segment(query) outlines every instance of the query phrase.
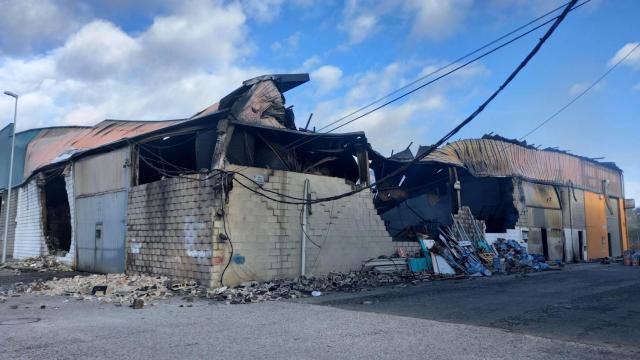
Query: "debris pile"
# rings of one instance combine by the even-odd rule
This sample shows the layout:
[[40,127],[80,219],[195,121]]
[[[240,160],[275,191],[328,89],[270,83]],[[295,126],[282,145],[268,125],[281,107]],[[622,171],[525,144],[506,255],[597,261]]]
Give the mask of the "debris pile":
[[384,272],[378,273],[374,270],[344,273],[331,273],[320,276],[306,276],[296,279],[275,280],[262,283],[254,281],[243,283],[239,286],[232,288],[227,286],[206,291],[207,298],[232,304],[259,302],[267,300],[292,299],[313,296],[318,296],[328,292],[356,292],[384,285],[432,279],[429,277],[412,275],[406,272],[406,260],[405,262],[405,271],[397,273]]
[[500,261],[500,267],[503,267],[505,272],[520,272],[546,270],[552,269],[550,265],[546,263],[544,256],[528,254],[526,248],[522,246],[514,240],[507,240],[499,238],[493,246],[498,250]]
[[543,256],[528,254],[527,249],[513,240],[500,239],[492,245],[486,241],[483,221],[474,218],[469,207],[462,206],[458,213],[452,216],[453,221],[451,226],[440,229],[438,239],[434,240],[425,235],[419,235],[418,238],[424,254],[424,258],[409,259],[409,266],[413,272],[431,270],[435,274],[453,275],[460,274],[471,276],[491,276],[493,272],[518,272],[548,270],[552,268],[545,260]]
[[69,266],[61,262],[54,256],[49,255],[47,256],[41,256],[12,261],[7,263],[4,267],[8,269],[12,269],[18,272],[66,272],[73,271]]
[[168,278],[155,276],[114,274],[100,275],[95,274],[86,276],[76,276],[72,278],[56,279],[44,282],[35,282],[28,284],[17,284],[14,290],[10,290],[7,295],[31,294],[47,296],[67,296],[77,300],[106,302],[118,305],[130,305],[136,299],[141,299],[146,302],[170,298],[174,294],[167,288]]
[[628,250],[624,251],[623,256],[623,261],[624,265],[629,266],[640,266],[640,250],[636,249],[630,249],[632,250]]

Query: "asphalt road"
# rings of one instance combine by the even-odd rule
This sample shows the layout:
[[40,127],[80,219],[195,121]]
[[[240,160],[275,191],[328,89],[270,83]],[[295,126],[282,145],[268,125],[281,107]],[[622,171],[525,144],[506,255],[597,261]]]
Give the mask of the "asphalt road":
[[343,309],[396,315],[501,329],[511,332],[599,345],[606,344],[634,347],[640,352],[640,268],[625,267],[619,264],[604,265],[598,264],[582,264],[571,266],[562,271],[540,273],[531,275],[437,282],[399,289],[362,299],[339,299],[323,302]]
[[[31,295],[12,298],[0,304],[0,359],[138,359],[142,358],[167,359],[233,358],[240,359],[404,359],[411,358],[456,359],[635,359],[639,351],[637,347],[600,342],[587,344],[547,335],[543,337],[524,334],[523,328],[533,326],[527,316],[542,320],[542,325],[557,322],[548,320],[559,313],[541,311],[549,305],[537,305],[543,298],[546,304],[578,304],[584,314],[627,314],[632,310],[611,310],[620,301],[602,293],[624,291],[638,280],[640,272],[606,268],[598,270],[586,269],[584,274],[572,271],[524,278],[501,278],[430,283],[414,288],[384,289],[374,292],[380,302],[364,305],[351,294],[337,294],[301,302],[270,302],[247,305],[227,305],[205,301],[185,302],[178,299],[137,310],[110,304],[85,303],[60,297],[36,297]],[[570,300],[590,296],[578,285],[596,283],[601,290],[597,298],[608,303],[589,310],[590,303]],[[333,302],[330,306],[313,305],[320,300]],[[481,326],[463,324],[474,317]],[[574,285],[567,287],[560,286],[562,278]],[[574,310],[566,309],[559,316],[571,315]],[[638,337],[624,328],[630,338]],[[538,294],[533,300],[526,293]],[[503,319],[511,319],[507,327]],[[564,288],[560,293],[552,288]],[[610,331],[617,326],[605,326]],[[591,332],[600,333],[599,327]]]

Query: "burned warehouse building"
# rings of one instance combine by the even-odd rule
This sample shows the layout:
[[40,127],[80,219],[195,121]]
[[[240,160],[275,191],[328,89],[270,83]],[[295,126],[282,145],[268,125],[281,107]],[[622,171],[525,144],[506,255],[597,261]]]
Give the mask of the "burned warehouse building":
[[[543,254],[546,259],[573,262],[606,257],[619,257],[629,246],[627,234],[622,170],[612,163],[601,162],[554,149],[541,150],[527,144],[493,135],[486,135],[480,139],[469,139],[452,142],[434,151],[405,172],[379,185],[376,204],[394,239],[404,241],[414,239],[418,233],[438,237],[438,228],[452,224],[452,216],[463,206],[468,206],[476,218],[484,221],[487,241],[492,242],[499,238],[516,240],[532,254]],[[386,158],[376,153],[372,158],[372,166],[378,179],[414,159],[411,150],[407,149]],[[429,148],[420,146],[418,155]]]
[[[313,201],[371,186],[370,169],[379,180],[415,158],[409,149],[386,157],[373,150],[364,133],[320,133],[297,127],[292,107],[286,107],[284,93],[310,80],[307,74],[264,75],[245,81],[239,88],[190,118],[164,121],[134,121],[106,120],[92,127],[54,127],[17,132],[12,194],[13,201],[6,207],[8,160],[0,159],[2,198],[1,217],[10,212],[6,257],[18,259],[49,254],[81,271],[104,273],[148,273],[189,280],[211,287],[244,282],[359,269],[364,261],[394,252],[399,248],[417,248],[418,233],[437,237],[439,228],[452,224],[452,215],[465,205],[483,224],[487,240],[512,239],[551,260],[578,261],[619,255],[628,248],[622,171],[612,163],[606,163],[554,150],[539,150],[528,145],[493,136],[480,139],[460,140],[443,146],[398,175],[363,191],[331,201]],[[11,126],[0,131],[0,149],[7,150],[11,141]]]

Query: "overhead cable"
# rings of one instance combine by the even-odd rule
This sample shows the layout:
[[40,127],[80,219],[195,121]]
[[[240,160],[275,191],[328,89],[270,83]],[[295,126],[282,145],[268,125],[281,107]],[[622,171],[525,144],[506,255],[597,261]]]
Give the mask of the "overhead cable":
[[338,195],[310,200],[300,198],[298,202],[277,199],[251,188],[244,184],[234,177],[235,182],[251,191],[271,200],[284,203],[295,204],[316,203],[336,200],[359,193],[360,192],[373,187],[405,171],[411,166],[415,164],[427,156],[457,133],[479,115],[511,82],[539,51],[543,44],[547,41],[577,2],[577,0],[572,0],[564,9],[551,26],[525,58],[507,78],[477,109],[423,153],[417,156],[412,160],[384,177],[369,185],[347,192]]

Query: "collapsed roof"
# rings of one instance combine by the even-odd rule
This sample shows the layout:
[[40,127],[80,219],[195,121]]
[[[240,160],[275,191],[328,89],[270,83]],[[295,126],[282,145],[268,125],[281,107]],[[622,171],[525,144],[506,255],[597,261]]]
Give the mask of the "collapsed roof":
[[[621,170],[612,163],[605,163],[555,150],[539,150],[533,147],[512,141],[492,137],[479,139],[468,139],[456,141],[437,149],[420,161],[417,165],[428,165],[441,164],[453,166],[465,169],[472,175],[478,177],[516,177],[535,182],[557,185],[571,185],[579,188],[598,193],[606,192],[610,195],[621,197],[623,192]],[[386,158],[379,154],[374,152],[372,167],[376,173],[376,179],[381,177],[413,159],[406,156]],[[421,146],[418,151],[418,156],[429,148]],[[603,181],[608,185],[604,189]]]

